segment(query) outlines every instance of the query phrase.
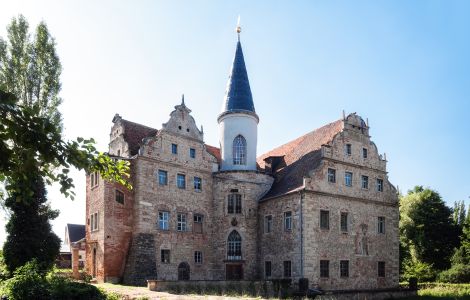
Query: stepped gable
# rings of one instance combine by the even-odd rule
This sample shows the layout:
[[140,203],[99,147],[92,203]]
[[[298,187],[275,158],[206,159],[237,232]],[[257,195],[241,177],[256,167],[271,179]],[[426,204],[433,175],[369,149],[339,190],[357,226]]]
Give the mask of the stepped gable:
[[206,151],[212,155],[217,159],[218,163],[222,162],[221,161],[221,156],[220,149],[216,147],[206,144],[205,143]]
[[136,155],[140,147],[141,143],[144,138],[154,136],[157,134],[158,130],[150,127],[133,122],[127,120],[121,119],[124,129],[124,139],[128,144],[129,151],[131,156]]
[[261,169],[266,169],[266,160],[273,159],[272,167],[273,166],[272,174],[276,178],[269,192],[262,198],[265,199],[286,194],[295,190],[303,186],[303,178],[308,176],[309,172],[318,166],[321,160],[321,146],[325,144],[329,144],[338,133],[341,132],[344,126],[344,121],[340,119],[317,129],[298,138],[274,149],[258,157],[257,162]]

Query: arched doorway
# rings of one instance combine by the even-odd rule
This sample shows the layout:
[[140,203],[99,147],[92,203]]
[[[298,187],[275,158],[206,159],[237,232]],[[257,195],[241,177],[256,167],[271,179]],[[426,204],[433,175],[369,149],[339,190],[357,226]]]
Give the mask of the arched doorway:
[[184,262],[183,262],[179,264],[178,269],[178,280],[190,280],[190,267],[188,263]]
[[227,242],[227,252],[226,275],[226,280],[239,280],[243,279],[242,253],[242,239],[239,233],[235,230],[233,230],[228,237]]

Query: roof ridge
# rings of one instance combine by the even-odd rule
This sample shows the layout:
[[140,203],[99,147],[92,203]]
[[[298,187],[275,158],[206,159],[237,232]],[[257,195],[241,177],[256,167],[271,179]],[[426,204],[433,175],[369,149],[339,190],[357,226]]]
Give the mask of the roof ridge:
[[146,127],[146,128],[159,131],[158,129],[139,123],[125,119],[121,118],[121,121],[126,121],[124,122],[130,123],[144,127]]

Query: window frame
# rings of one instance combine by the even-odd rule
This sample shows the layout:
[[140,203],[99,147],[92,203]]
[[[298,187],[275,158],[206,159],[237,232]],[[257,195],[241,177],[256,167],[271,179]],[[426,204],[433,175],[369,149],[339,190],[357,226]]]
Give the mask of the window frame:
[[[115,189],[115,201],[120,204],[123,205],[124,205],[125,200],[125,196],[124,192],[121,191],[117,189]],[[122,196],[122,200],[120,199]],[[118,199],[119,197],[119,201]]]
[[349,260],[340,260],[340,278],[349,278]]
[[378,216],[377,219],[377,233],[380,234],[385,234],[385,230],[386,220],[384,216]]
[[[330,212],[329,210],[321,209],[320,212],[320,229],[325,230],[329,230],[330,228]],[[325,224],[325,219],[322,218],[326,217],[326,227]]]
[[164,264],[170,264],[171,262],[171,253],[170,249],[160,249],[160,262]]
[[168,172],[166,170],[158,169],[157,173],[158,179],[158,181],[159,185],[163,186],[168,185]]
[[377,264],[377,277],[381,278],[385,278],[386,276],[386,262],[384,261],[378,261]]
[[327,173],[327,181],[330,183],[336,183],[336,169],[330,168],[328,168]]
[[[158,229],[168,231],[170,228],[170,212],[168,211],[159,211],[158,214]],[[166,227],[165,229],[165,225],[166,223]],[[166,220],[165,218],[166,215]]]
[[172,143],[171,146],[171,152],[173,155],[177,155],[178,153],[178,145],[174,143]]
[[377,178],[376,181],[376,190],[379,192],[383,192],[384,186],[383,179],[379,178]]
[[283,223],[284,226],[283,227],[285,232],[291,232],[293,228],[293,216],[292,211],[285,211],[283,215],[284,216],[283,219],[284,222]]
[[99,172],[97,171],[90,173],[90,188],[93,189],[99,186]]
[[[227,260],[232,261],[238,261],[242,260],[243,256],[242,255],[242,238],[240,234],[236,230],[232,230],[227,239]],[[233,238],[237,238],[236,240]]]
[[[193,231],[194,233],[198,233],[202,234],[203,232],[203,228],[204,216],[201,214],[194,214],[193,217]],[[200,230],[196,229],[199,228],[200,228]]]
[[[181,173],[177,173],[176,183],[177,187],[177,188],[182,189],[186,189],[186,175]],[[182,184],[180,183],[182,182]],[[181,180],[182,178],[182,181]]]
[[[340,231],[343,233],[348,233],[349,231],[349,223],[348,225],[349,217],[349,213],[347,212],[340,212]],[[342,218],[345,217],[345,219]]]
[[291,278],[292,276],[292,262],[290,260],[286,260],[284,261],[283,262],[283,278]]
[[242,212],[242,195],[238,193],[230,193],[227,197],[227,214],[241,214]]
[[272,215],[265,215],[264,218],[264,233],[268,233],[272,232],[272,228],[273,220]]
[[362,150],[362,157],[363,159],[367,159],[368,157],[368,149],[363,147]]
[[329,278],[329,260],[320,260],[320,278]]
[[194,263],[199,265],[203,263],[203,258],[202,251],[196,250],[194,252]]
[[271,278],[272,276],[272,262],[270,261],[265,261],[264,268],[264,272],[265,278]]
[[232,143],[232,157],[233,165],[246,165],[247,163],[247,144],[246,140],[244,136],[239,134],[234,139]]
[[196,149],[194,148],[190,148],[189,150],[189,154],[190,158],[195,159],[196,157]]
[[200,177],[194,176],[193,179],[193,186],[195,191],[200,192],[202,191],[202,178]]
[[188,231],[187,213],[177,213],[177,231],[180,232],[184,232]]
[[90,215],[90,232],[94,232],[99,231],[99,212],[95,212]]
[[369,176],[365,175],[361,175],[361,188],[364,189],[369,189]]
[[[352,187],[353,176],[353,172],[347,171],[345,173],[345,186],[350,187]],[[349,183],[348,180],[348,176],[349,178]]]
[[346,144],[345,145],[345,155],[347,156],[351,156],[352,154],[352,144],[348,143]]

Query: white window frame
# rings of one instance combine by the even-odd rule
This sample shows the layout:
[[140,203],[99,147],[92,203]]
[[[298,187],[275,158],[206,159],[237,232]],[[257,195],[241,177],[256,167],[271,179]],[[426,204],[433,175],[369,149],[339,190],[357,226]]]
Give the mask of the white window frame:
[[161,230],[169,230],[169,226],[170,214],[168,211],[159,211],[158,214],[158,228]]
[[185,213],[178,213],[177,216],[177,231],[182,232],[188,231],[187,230],[187,214]]
[[288,211],[284,212],[284,231],[288,232],[292,231],[293,224],[292,223],[292,211]]
[[345,174],[345,186],[352,187],[353,175],[353,173],[348,171],[346,171]]

